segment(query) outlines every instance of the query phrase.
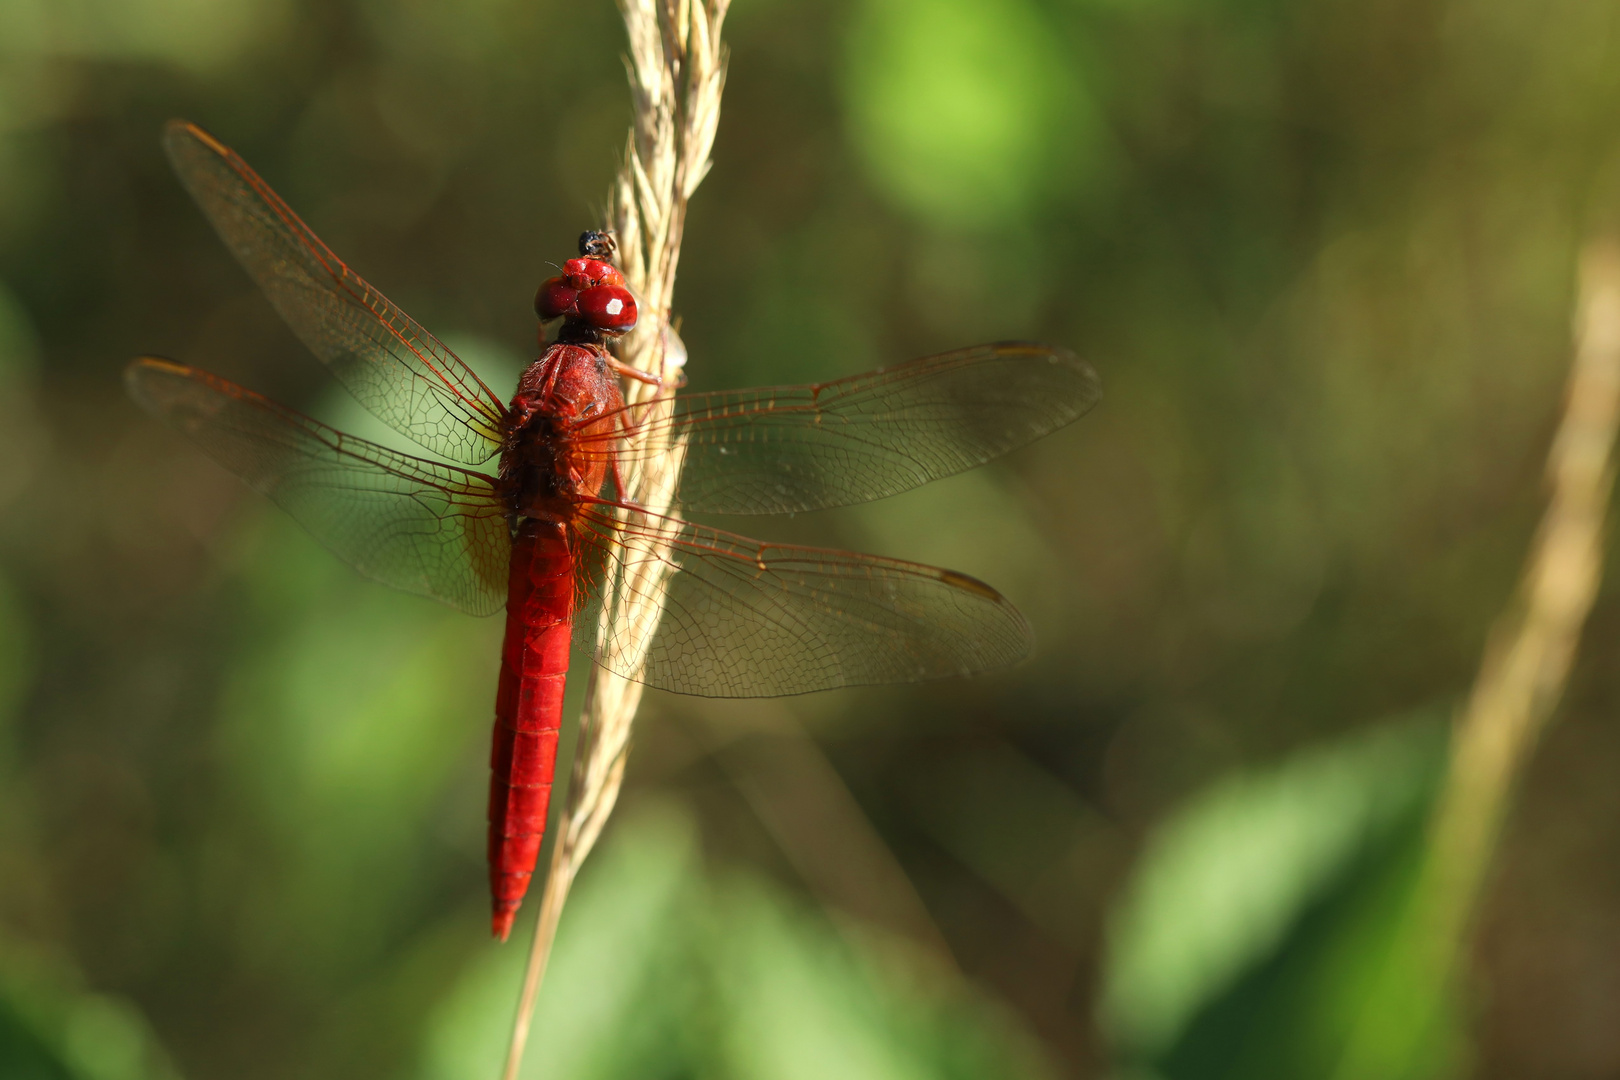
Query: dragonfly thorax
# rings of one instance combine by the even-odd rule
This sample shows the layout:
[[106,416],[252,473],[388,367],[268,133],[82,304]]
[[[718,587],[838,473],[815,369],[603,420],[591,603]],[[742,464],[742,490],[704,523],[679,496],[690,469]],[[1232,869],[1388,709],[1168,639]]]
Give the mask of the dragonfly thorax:
[[598,496],[606,478],[607,462],[602,436],[612,434],[624,403],[616,380],[606,366],[606,353],[600,344],[558,343],[549,346],[523,374],[509,408],[511,423],[503,443],[499,471],[503,500],[514,516],[562,522],[571,520],[580,502]]

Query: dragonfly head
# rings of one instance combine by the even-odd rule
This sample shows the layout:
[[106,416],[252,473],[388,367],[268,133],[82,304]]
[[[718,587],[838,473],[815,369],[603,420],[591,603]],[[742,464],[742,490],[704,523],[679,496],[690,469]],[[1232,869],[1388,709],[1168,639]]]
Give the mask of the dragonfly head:
[[615,337],[633,329],[638,313],[634,295],[626,288],[623,275],[609,260],[617,249],[612,232],[591,230],[582,234],[579,241],[580,257],[566,261],[562,275],[548,279],[540,286],[535,299],[535,311],[543,323],[559,317],[565,318],[564,333],[570,336]]

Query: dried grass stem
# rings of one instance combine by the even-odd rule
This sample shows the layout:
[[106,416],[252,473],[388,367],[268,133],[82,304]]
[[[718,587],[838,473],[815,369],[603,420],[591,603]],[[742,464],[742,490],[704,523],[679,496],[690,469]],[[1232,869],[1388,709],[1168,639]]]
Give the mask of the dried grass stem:
[[[710,168],[727,62],[720,31],[730,0],[617,0],[630,40],[627,67],[635,113],[621,169],[610,196],[609,216],[618,240],[618,264],[640,301],[641,319],[637,329],[620,343],[619,358],[662,379],[660,384],[629,383],[626,402],[645,405],[651,418],[666,410],[686,354],[670,326],[670,308],[689,198]],[[590,672],[566,801],[554,834],[554,845],[503,1076],[504,1080],[517,1080],[532,1014],[566,898],[579,868],[596,841],[617,800],[642,686],[596,665]],[[596,648],[614,655],[614,670],[638,670],[660,620],[670,560],[656,545],[645,544],[625,556],[605,585]],[[684,447],[666,442],[645,447],[652,453],[627,455],[622,467],[623,497],[655,513],[671,513]]]
[[[1608,240],[1590,244],[1581,261],[1575,356],[1567,387],[1565,410],[1546,465],[1551,497],[1529,554],[1514,601],[1493,627],[1476,681],[1455,729],[1449,773],[1436,813],[1431,842],[1430,939],[1451,952],[1460,947],[1510,803],[1512,791],[1565,689],[1584,623],[1596,597],[1601,578],[1606,518],[1614,481],[1614,448],[1620,417],[1620,245]],[[1449,969],[1453,957],[1446,955],[1441,965]]]
[[1449,1010],[1476,913],[1517,784],[1566,687],[1584,624],[1597,595],[1601,578],[1606,519],[1615,477],[1614,448],[1620,420],[1620,242],[1609,238],[1591,243],[1582,255],[1575,327],[1576,346],[1562,418],[1546,463],[1550,497],[1512,601],[1493,627],[1469,699],[1456,720],[1446,778],[1434,812],[1422,874],[1378,992],[1373,994],[1336,1073],[1337,1080],[1383,1080],[1422,1071],[1426,1054],[1448,1053]]

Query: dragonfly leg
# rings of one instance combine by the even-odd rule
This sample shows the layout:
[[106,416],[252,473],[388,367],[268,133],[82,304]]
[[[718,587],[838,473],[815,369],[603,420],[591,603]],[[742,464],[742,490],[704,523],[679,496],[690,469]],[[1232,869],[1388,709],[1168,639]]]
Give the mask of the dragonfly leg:
[[[628,364],[609,354],[607,358],[608,366],[622,377],[656,387],[660,396],[670,386],[670,382],[662,377],[645,371]],[[677,390],[687,385],[687,381],[684,369],[678,369],[672,387]]]
[[617,504],[630,508],[636,512],[644,514],[648,512],[645,506],[629,497],[628,490],[622,475],[618,459],[615,457],[610,464],[610,469],[617,496]]
[[665,382],[661,377],[642,370],[621,360],[609,353],[606,357],[606,364],[619,376],[646,384],[655,386],[662,390]]

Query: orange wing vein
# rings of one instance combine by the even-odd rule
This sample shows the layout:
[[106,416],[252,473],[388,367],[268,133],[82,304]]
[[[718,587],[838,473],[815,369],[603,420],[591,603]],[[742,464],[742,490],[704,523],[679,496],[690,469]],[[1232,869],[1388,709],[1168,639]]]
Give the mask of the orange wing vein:
[[[665,586],[663,615],[639,671],[632,662],[615,662],[619,648],[605,648],[596,659],[615,673],[671,692],[714,697],[755,697],[789,695],[849,686],[921,681],[1006,668],[1026,656],[1032,642],[1028,626],[1018,611],[992,588],[968,576],[919,564],[828,549],[763,543],[680,520],[619,508],[623,520],[606,504],[583,507],[575,523],[581,541],[618,566],[619,589],[630,588],[639,562],[658,559],[674,569]],[[624,646],[626,627],[613,627],[611,646]]]
[[471,614],[488,615],[500,609],[505,601],[511,533],[488,476],[403,454],[338,431],[217,376],[157,358],[141,358],[128,367],[125,381],[135,401],[191,438],[211,457],[284,509],[326,547],[367,577],[402,590],[437,599]]
[[[641,421],[641,428],[687,442],[678,498],[687,511],[726,514],[790,513],[857,503],[893,495],[976,466],[1029,443],[1079,418],[1101,399],[1100,381],[1092,368],[1066,350],[1028,343],[998,343],[963,349],[827,383],[702,394],[676,398],[669,416]],[[626,459],[639,451],[583,436],[583,452]],[[626,424],[635,427],[645,406],[627,407]]]
[[238,155],[196,125],[172,120],[165,131],[164,145],[178,175],[230,249],[293,331],[369,411],[425,448],[458,462],[476,465],[489,459],[498,449],[506,414],[504,403],[451,350],[348,267]]

